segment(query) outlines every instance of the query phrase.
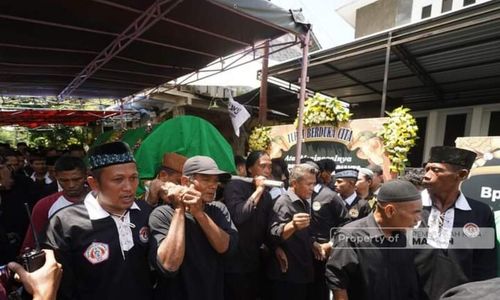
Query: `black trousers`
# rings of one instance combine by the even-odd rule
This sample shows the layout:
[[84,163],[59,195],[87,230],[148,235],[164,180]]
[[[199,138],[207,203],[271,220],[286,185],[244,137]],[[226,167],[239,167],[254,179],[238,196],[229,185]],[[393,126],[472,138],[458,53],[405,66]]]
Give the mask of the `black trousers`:
[[255,300],[261,298],[261,276],[260,272],[253,272],[251,273],[226,273],[224,280],[224,300]]
[[275,300],[316,300],[312,292],[313,283],[294,283],[283,281],[274,281],[272,287],[272,299]]
[[312,285],[312,291],[311,291],[313,299],[320,300],[329,300],[329,290],[326,283],[325,273],[326,271],[326,261],[321,261],[314,259],[314,281]]

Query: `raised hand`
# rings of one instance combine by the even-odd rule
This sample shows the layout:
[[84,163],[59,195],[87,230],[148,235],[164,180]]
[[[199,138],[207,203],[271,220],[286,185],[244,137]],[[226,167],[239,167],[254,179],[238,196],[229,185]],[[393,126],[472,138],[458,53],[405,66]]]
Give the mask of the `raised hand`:
[[293,225],[293,227],[297,230],[301,230],[307,228],[310,224],[310,215],[306,213],[296,213],[298,214],[294,214],[292,221]]
[[194,217],[198,214],[203,213],[203,202],[201,198],[201,193],[194,188],[194,184],[191,184],[188,189],[184,192],[182,198],[182,202],[185,206],[186,211],[189,211]]

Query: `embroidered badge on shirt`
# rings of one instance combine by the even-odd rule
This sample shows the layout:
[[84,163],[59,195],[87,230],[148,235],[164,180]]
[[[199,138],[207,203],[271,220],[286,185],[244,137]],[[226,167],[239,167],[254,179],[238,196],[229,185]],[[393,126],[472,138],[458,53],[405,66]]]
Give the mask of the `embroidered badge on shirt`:
[[473,223],[468,223],[464,225],[463,230],[464,233],[467,237],[472,238],[479,236],[480,232],[479,226]]
[[109,257],[109,248],[108,244],[99,242],[94,242],[85,250],[84,254],[85,258],[91,263],[93,264],[97,264],[107,260]]
[[349,215],[353,218],[357,218],[359,215],[359,211],[355,208],[351,208],[349,211]]
[[139,232],[139,238],[141,242],[146,243],[149,241],[149,228],[146,226],[145,226],[141,228]]
[[312,209],[315,211],[319,211],[321,208],[321,203],[315,201],[314,203],[313,201]]

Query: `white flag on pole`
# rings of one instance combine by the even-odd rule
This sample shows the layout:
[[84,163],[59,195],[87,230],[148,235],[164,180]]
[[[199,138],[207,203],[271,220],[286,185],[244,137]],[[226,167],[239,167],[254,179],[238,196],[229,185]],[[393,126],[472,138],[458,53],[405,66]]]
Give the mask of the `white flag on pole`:
[[229,97],[228,109],[233,127],[236,135],[237,136],[239,137],[240,133],[240,128],[249,117],[250,119],[250,115],[249,113],[243,105],[233,100],[232,96],[230,94]]

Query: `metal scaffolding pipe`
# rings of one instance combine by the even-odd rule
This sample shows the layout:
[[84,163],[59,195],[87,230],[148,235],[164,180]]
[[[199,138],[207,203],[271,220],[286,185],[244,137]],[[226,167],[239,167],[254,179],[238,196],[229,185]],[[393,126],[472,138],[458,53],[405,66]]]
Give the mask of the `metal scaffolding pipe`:
[[264,124],[267,120],[267,112],[268,108],[267,93],[267,89],[268,85],[267,81],[268,77],[268,70],[269,48],[269,41],[266,41],[264,48],[264,52],[262,60],[262,65],[261,80],[259,100],[259,123]]
[[176,7],[182,0],[157,0],[148,8],[133,22],[102,51],[58,94],[58,99],[63,99],[69,96],[90,77],[110,60],[115,57],[132,42],[163,18],[166,14]]
[[296,152],[296,156],[295,163],[298,164],[300,163],[302,149],[303,133],[303,117],[304,105],[306,93],[307,77],[308,61],[308,57],[310,37],[310,30],[308,30],[304,38],[302,46],[303,53],[302,60],[302,65],[300,81],[299,107],[298,118],[297,137]]
[[393,32],[389,32],[388,37],[386,52],[385,62],[384,77],[383,83],[382,98],[380,114],[380,117],[384,117],[385,113],[386,104],[387,92],[388,76],[390,60],[391,49],[392,33]]

